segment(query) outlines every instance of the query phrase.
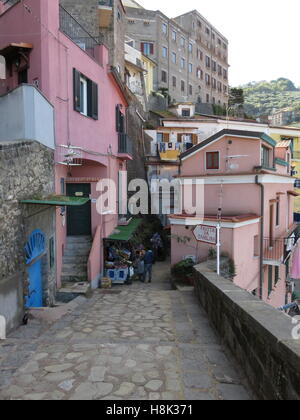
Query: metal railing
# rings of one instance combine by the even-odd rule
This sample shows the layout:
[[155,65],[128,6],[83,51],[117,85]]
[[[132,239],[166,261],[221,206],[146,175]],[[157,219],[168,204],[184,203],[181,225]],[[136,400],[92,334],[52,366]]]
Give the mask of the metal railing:
[[132,142],[128,135],[123,133],[118,133],[118,152],[121,153],[128,154],[132,154]]
[[263,254],[264,260],[282,262],[282,261],[284,257],[286,245],[286,239],[284,238],[276,239],[268,238],[264,238],[264,252]]
[[291,232],[289,237],[278,238],[276,239],[268,238],[264,238],[264,251],[263,256],[265,261],[273,261],[282,262],[286,259],[293,248],[295,244],[296,244],[300,237],[300,226],[298,226]]
[[5,0],[3,3],[3,7],[4,5],[2,12],[5,12],[6,11],[13,6],[21,1],[22,0]]
[[95,56],[94,51],[94,47],[103,43],[103,37],[99,36],[100,37],[93,37],[67,10],[60,6],[59,10],[60,30],[76,44],[87,53],[93,57]]

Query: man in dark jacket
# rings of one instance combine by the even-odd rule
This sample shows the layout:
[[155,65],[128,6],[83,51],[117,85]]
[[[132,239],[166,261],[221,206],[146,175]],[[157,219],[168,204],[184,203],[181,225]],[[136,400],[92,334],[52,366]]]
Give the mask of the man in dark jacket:
[[152,268],[154,261],[154,255],[152,250],[150,249],[148,249],[145,255],[144,260],[145,265],[144,276],[144,282],[146,282],[147,276],[147,272],[149,275],[149,283],[151,283],[152,279]]

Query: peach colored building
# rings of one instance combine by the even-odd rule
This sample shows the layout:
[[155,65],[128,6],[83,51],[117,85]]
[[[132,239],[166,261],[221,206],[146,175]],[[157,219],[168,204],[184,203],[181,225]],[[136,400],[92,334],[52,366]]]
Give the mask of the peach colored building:
[[[129,139],[126,134],[126,108],[128,104],[125,88],[117,73],[108,64],[108,50],[100,41],[87,33],[69,13],[59,5],[59,0],[29,0],[25,2],[13,2],[13,6],[0,0],[0,53],[5,56],[7,67],[7,79],[1,82],[0,95],[7,93],[23,83],[36,86],[54,107],[55,140],[56,145],[55,185],[57,194],[90,199],[85,205],[76,207],[56,207],[56,247],[57,286],[61,286],[61,279],[71,277],[79,280],[88,278],[93,287],[97,287],[102,270],[102,248],[103,238],[109,236],[118,224],[118,214],[100,215],[96,210],[96,201],[100,194],[96,189],[97,182],[104,178],[113,179],[117,185],[120,171],[126,171],[126,160],[131,159]],[[80,241],[85,247],[85,241],[80,239],[81,235],[92,239],[87,253],[76,259],[63,259],[68,242]],[[70,252],[75,247],[70,246]]]
[[172,236],[172,265],[189,256],[194,256],[197,262],[207,259],[210,248],[215,248],[215,240],[211,241],[204,236],[197,238],[208,242],[197,241],[194,230],[198,225],[212,227],[212,233],[221,220],[220,240],[222,252],[226,252],[234,261],[236,268],[236,275],[233,280],[237,285],[257,295],[267,302],[276,307],[283,305],[290,300],[288,272],[287,268],[291,249],[295,240],[294,235],[295,227],[293,222],[294,178],[290,176],[291,171],[289,147],[282,143],[276,148],[276,142],[269,136],[261,132],[224,129],[185,152],[181,156],[180,180],[204,179],[204,222],[193,216],[188,216],[188,210],[183,214],[170,216]]

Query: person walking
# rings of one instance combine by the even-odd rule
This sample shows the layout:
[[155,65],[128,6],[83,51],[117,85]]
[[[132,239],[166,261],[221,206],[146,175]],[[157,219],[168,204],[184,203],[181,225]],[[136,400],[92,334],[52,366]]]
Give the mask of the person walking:
[[141,253],[137,260],[137,271],[138,277],[140,282],[145,282],[145,264],[144,259],[142,255]]
[[152,281],[152,269],[154,261],[154,255],[152,250],[148,248],[144,258],[145,267],[144,272],[144,282],[146,282],[147,278],[147,272],[149,275],[149,283],[153,282]]

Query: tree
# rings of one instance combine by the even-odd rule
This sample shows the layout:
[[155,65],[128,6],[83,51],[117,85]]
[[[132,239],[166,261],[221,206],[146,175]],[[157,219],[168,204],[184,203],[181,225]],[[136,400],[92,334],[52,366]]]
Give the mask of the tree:
[[231,88],[229,94],[229,104],[230,106],[235,105],[243,105],[245,101],[244,96],[244,90],[241,88]]
[[241,88],[231,88],[229,92],[229,110],[231,115],[241,118],[245,118],[244,103],[245,102],[244,95],[244,90]]

